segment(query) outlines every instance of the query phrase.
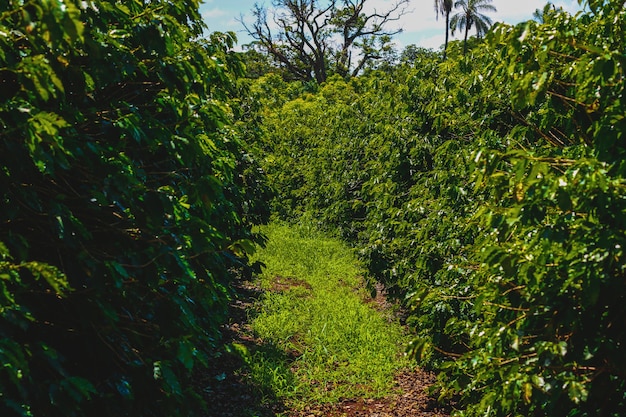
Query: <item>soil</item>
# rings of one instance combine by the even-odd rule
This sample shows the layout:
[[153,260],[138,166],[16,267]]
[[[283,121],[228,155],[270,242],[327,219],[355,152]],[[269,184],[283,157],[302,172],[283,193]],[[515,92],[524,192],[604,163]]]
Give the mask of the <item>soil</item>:
[[238,295],[229,307],[229,322],[222,326],[222,341],[218,356],[211,361],[211,367],[202,374],[196,377],[196,383],[201,386],[208,406],[206,417],[271,417],[284,413],[287,409],[278,399],[264,397],[260,390],[251,383],[246,372],[245,364],[241,356],[234,352],[230,352],[228,348],[232,343],[238,343],[251,349],[261,342],[254,338],[253,333],[248,323],[248,311],[252,309],[254,301],[262,294],[259,288],[247,281],[239,281],[235,289]]
[[[260,294],[259,288],[247,281],[238,282],[236,289],[240,296],[230,305],[230,321],[223,326],[223,347],[218,355],[212,362],[212,367],[196,377],[196,383],[202,387],[208,406],[206,417],[272,417],[276,416],[295,417],[449,417],[450,410],[443,409],[428,393],[428,388],[433,384],[435,376],[418,368],[400,374],[395,378],[396,393],[388,398],[374,399],[361,398],[344,400],[337,404],[324,404],[307,406],[304,410],[289,410],[279,399],[263,396],[260,390],[252,384],[246,374],[244,362],[239,355],[229,352],[227,348],[232,342],[247,346],[251,351],[260,341],[255,339],[247,321],[249,311]],[[278,277],[277,290],[281,290],[283,286],[301,285],[300,281]],[[382,291],[377,291],[377,297],[373,300],[382,310],[389,305]]]

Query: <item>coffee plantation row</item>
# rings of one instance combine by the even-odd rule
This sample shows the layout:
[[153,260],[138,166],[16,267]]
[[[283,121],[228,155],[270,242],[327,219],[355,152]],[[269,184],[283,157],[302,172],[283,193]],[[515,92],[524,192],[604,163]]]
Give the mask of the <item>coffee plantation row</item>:
[[441,52],[413,48],[396,61],[372,65],[356,78],[331,77],[322,85],[293,81],[253,53],[234,53],[235,35],[216,33],[204,38],[198,0],[106,1],[9,1],[0,6],[0,182],[2,221],[0,240],[0,416],[211,416],[210,403],[193,378],[214,360],[234,281],[252,272],[247,256],[265,239],[252,227],[274,218],[308,223],[337,234],[356,248],[371,276],[404,304],[414,339],[406,352],[440,374],[435,393],[461,416],[621,416],[626,414],[626,291],[626,154],[624,96],[626,13],[623,2],[590,0],[577,16],[546,6],[540,19],[511,26],[498,24],[482,39],[470,39],[467,55],[461,42],[451,42],[444,61]]
[[264,167],[279,196],[273,203],[273,211],[286,219],[300,218],[334,230],[358,249],[373,278],[382,282],[411,310],[408,322],[417,335],[407,351],[440,373],[437,393],[442,400],[454,402],[458,416],[620,416],[626,413],[626,362],[624,358],[626,322],[626,229],[626,115],[624,106],[626,17],[623,1],[591,1],[586,12],[575,16],[547,6],[539,20],[512,26],[497,24],[483,41],[475,41],[466,57],[460,44],[451,43],[446,61],[433,51],[417,50],[414,59],[394,66],[384,66],[351,80],[335,78],[316,89],[285,83],[272,74],[260,79],[252,88],[264,105]]
[[235,78],[243,74],[243,66],[231,51],[233,36],[216,34],[206,40],[198,40],[202,30],[197,0],[155,1],[8,1],[0,5],[0,183],[2,220],[0,238],[0,416],[196,416],[205,404],[192,380],[193,372],[209,363],[226,312],[232,276],[246,266],[242,255],[259,239],[251,231],[251,225],[267,217],[264,181],[246,143],[245,132],[236,126],[238,89]]

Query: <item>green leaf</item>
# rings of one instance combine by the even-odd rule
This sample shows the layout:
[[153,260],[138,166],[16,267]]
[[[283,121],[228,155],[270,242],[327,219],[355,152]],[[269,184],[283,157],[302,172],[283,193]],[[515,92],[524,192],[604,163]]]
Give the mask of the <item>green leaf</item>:
[[244,257],[253,255],[256,251],[256,245],[252,240],[248,239],[241,239],[231,244],[228,249],[234,253],[238,257]]
[[160,372],[164,381],[167,385],[167,394],[171,395],[172,394],[178,396],[182,395],[182,388],[178,379],[176,375],[168,364],[161,362],[160,365]]
[[26,269],[32,273],[36,279],[41,279],[43,278],[58,295],[62,295],[66,292],[71,289],[66,277],[57,267],[39,262],[29,262],[19,265],[23,268]]
[[184,365],[187,370],[191,371],[194,365],[195,348],[192,343],[188,340],[184,339],[179,342],[177,357],[180,362]]
[[585,384],[577,381],[571,381],[566,384],[568,396],[575,404],[579,404],[586,401],[588,397],[589,393]]

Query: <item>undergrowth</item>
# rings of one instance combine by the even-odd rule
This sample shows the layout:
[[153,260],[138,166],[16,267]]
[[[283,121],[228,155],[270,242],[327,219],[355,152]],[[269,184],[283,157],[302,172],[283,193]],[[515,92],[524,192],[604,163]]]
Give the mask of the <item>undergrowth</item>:
[[408,365],[402,353],[406,342],[402,327],[395,321],[392,312],[377,310],[363,284],[362,271],[352,251],[339,241],[304,226],[287,226],[274,224],[262,229],[269,239],[267,246],[255,256],[266,265],[260,279],[264,292],[252,321],[253,330],[263,343],[261,347],[250,352],[239,347],[249,367],[253,379],[266,393],[279,398],[296,408],[313,403],[331,403],[346,398],[378,398],[392,393],[394,375]]

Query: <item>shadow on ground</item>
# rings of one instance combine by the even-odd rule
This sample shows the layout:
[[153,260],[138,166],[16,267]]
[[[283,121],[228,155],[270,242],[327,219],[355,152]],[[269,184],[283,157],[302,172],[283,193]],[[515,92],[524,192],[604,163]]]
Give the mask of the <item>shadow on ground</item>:
[[[247,365],[241,352],[241,346],[251,351],[255,350],[258,343],[254,338],[247,322],[247,312],[251,307],[260,294],[260,290],[248,282],[242,281],[236,283],[237,296],[230,307],[228,323],[224,324],[222,328],[222,345],[208,370],[197,376],[196,381],[202,389],[208,408],[206,417],[273,417],[284,412],[286,408],[277,398],[273,397],[260,387],[253,384],[247,374]],[[240,349],[232,349],[238,345]]]

